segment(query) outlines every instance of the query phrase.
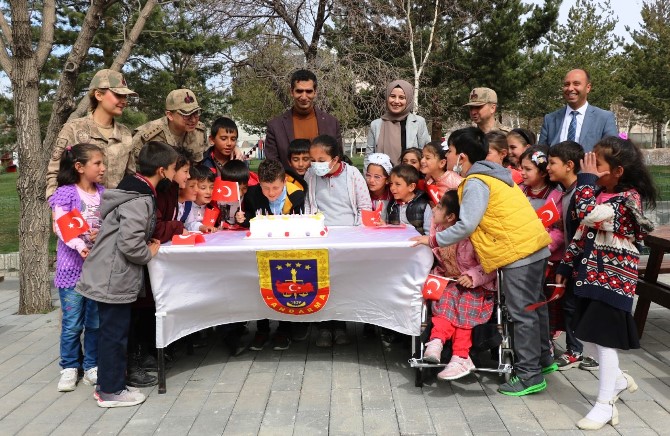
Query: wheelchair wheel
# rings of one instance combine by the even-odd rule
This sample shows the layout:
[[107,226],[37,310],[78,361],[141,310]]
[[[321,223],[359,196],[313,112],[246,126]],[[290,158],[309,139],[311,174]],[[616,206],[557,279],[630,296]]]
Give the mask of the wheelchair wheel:
[[[513,365],[513,359],[511,351],[503,351],[502,362],[505,365],[509,365],[511,368]],[[503,372],[502,375],[505,382],[509,381],[513,373],[509,372]]]
[[415,368],[415,387],[423,387],[423,368]]

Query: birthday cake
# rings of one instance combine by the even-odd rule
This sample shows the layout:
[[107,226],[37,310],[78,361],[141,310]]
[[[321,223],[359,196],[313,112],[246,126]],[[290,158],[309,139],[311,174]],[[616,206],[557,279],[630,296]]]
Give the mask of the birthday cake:
[[323,237],[327,236],[328,232],[323,213],[304,215],[300,214],[296,215],[258,215],[250,220],[250,228],[247,234],[247,238],[260,239],[291,238],[306,238]]

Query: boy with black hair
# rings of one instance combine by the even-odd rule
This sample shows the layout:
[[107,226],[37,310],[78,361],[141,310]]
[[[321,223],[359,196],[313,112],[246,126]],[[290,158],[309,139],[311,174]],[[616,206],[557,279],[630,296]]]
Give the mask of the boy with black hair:
[[[286,180],[285,170],[280,161],[271,159],[261,162],[258,169],[259,185],[250,187],[244,198],[243,205],[244,212],[240,212],[237,217],[239,224],[249,228],[249,221],[256,216],[257,211],[265,215],[281,215],[297,213],[302,213],[304,208],[304,191]],[[291,342],[290,336],[293,323],[286,321],[280,321],[272,342],[273,349],[278,351],[288,349]],[[270,335],[270,325],[268,319],[257,321],[257,332],[249,348],[256,351],[262,350]]]
[[[575,191],[577,180],[577,175],[580,170],[580,162],[584,157],[584,148],[575,141],[564,141],[551,147],[548,153],[549,159],[547,170],[551,181],[559,184],[563,192],[561,198],[563,231],[566,248],[569,245],[580,223],[575,208]],[[583,356],[583,344],[575,337],[573,324],[578,299],[574,296],[572,280],[569,279],[566,284],[565,292],[560,301],[563,312],[566,332],[566,351],[555,359],[558,369],[562,371],[575,367],[585,370],[595,370],[599,369],[599,363],[590,356]]]
[[152,237],[156,221],[156,193],[163,185],[170,184],[175,174],[175,165],[178,158],[177,152],[168,144],[153,141],[143,145],[138,158],[138,172],[133,175],[126,175],[115,189],[109,189],[104,192],[101,204],[101,215],[103,222],[95,244],[85,262],[80,280],[76,288],[78,293],[98,302],[100,328],[98,350],[98,391],[94,394],[99,407],[117,407],[130,406],[142,403],[146,398],[141,392],[126,389],[126,356],[132,304],[143,289],[143,268],[159,250],[160,242]]
[[216,232],[221,219],[220,213],[214,223],[204,223],[203,220],[207,209],[219,208],[212,200],[212,196],[214,185],[217,175],[208,168],[201,164],[198,168],[198,192],[196,196],[196,200],[192,204],[190,213],[185,222],[185,228],[189,231],[199,231],[205,233],[209,233]]
[[249,180],[251,172],[244,161],[235,160],[231,160],[222,167],[220,172],[220,176],[223,181],[237,182],[239,187],[240,201],[238,202],[217,202],[218,206],[221,212],[221,221],[230,224],[236,224],[236,214],[240,212],[240,206],[248,189]]
[[420,173],[414,166],[407,164],[401,164],[394,167],[391,171],[389,177],[389,189],[395,201],[390,201],[387,206],[386,214],[388,223],[393,224],[406,224],[414,226],[417,231],[423,235],[429,233],[432,216],[432,210],[429,206],[429,200],[426,193],[417,189],[417,186],[420,179]]
[[177,212],[176,219],[184,223],[190,214],[193,203],[196,200],[198,191],[198,180],[200,173],[197,166],[191,165],[189,169],[189,178],[186,182],[184,188],[180,188],[179,190],[177,206]]
[[186,148],[180,146],[174,147],[178,157],[175,168],[176,174],[170,186],[165,190],[157,191],[156,218],[157,218],[156,227],[154,231],[153,237],[160,240],[161,244],[170,241],[174,235],[184,234],[184,226],[183,222],[177,219],[178,206],[179,200],[179,191],[184,188],[190,177],[190,169],[193,164],[193,152]]
[[461,214],[457,223],[432,237],[420,236],[411,239],[431,247],[451,245],[469,236],[486,274],[497,269],[502,269],[502,287],[504,291],[506,304],[514,324],[515,376],[499,387],[498,391],[504,395],[521,396],[544,390],[546,386],[544,375],[556,370],[549,348],[549,335],[548,314],[546,305],[534,311],[525,311],[526,306],[544,300],[543,283],[546,261],[550,254],[547,247],[551,240],[532,207],[519,187],[512,180],[510,172],[499,164],[485,160],[489,149],[485,134],[477,128],[472,127],[455,131],[449,139],[448,168],[452,168],[464,178],[458,188]]
[[209,140],[212,145],[204,154],[201,164],[210,169],[220,178],[222,167],[230,161],[235,159],[234,151],[237,144],[238,134],[238,128],[235,122],[231,119],[227,117],[219,117],[213,122],[210,132]]
[[288,157],[290,168],[286,168],[286,181],[294,184],[306,191],[307,187],[304,177],[305,174],[311,165],[311,159],[309,154],[310,142],[308,139],[295,139],[289,143],[288,152]]

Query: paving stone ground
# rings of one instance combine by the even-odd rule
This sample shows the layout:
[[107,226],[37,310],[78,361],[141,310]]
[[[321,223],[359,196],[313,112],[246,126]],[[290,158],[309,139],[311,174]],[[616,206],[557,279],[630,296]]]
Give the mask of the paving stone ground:
[[[92,397],[92,388],[82,384],[72,393],[57,393],[60,315],[59,309],[44,315],[19,316],[15,314],[18,307],[18,280],[8,277],[0,285],[0,435],[279,435],[517,435],[521,434],[572,435],[582,434],[574,425],[590,408],[597,392],[597,374],[576,369],[549,375],[547,391],[522,398],[506,397],[495,392],[501,379],[495,374],[479,373],[451,383],[438,382],[430,376],[422,389],[414,386],[415,373],[407,363],[410,352],[403,343],[385,347],[378,338],[363,338],[361,325],[349,324],[350,332],[355,332],[353,344],[325,350],[314,347],[314,327],[310,341],[293,343],[288,351],[276,352],[269,348],[232,357],[222,346],[216,332],[208,339],[208,346],[196,349],[190,356],[178,347],[175,361],[167,374],[167,394],[159,395],[156,388],[142,389],[149,398],[140,406],[115,409],[99,409]],[[670,434],[670,310],[652,305],[640,350],[620,353],[621,367],[633,376],[641,388],[635,394],[624,393],[618,405],[621,423],[616,427],[606,426],[595,434],[649,435]]]

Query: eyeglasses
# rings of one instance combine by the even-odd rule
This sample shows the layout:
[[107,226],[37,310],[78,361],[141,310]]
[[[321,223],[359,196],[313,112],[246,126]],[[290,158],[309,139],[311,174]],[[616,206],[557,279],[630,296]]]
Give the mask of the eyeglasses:
[[185,115],[180,112],[181,111],[176,111],[183,119],[187,121],[199,119],[201,115],[200,111],[195,112],[188,115]]
[[375,175],[368,173],[366,173],[365,176],[366,179],[372,179],[376,181],[380,181],[385,179],[388,177],[379,175]]

